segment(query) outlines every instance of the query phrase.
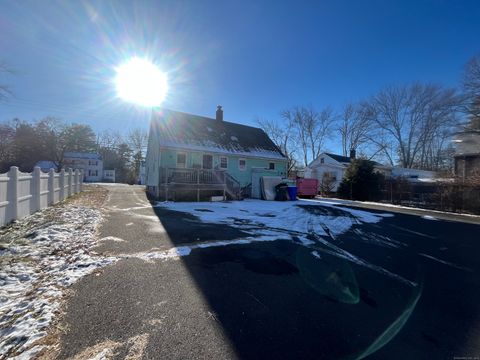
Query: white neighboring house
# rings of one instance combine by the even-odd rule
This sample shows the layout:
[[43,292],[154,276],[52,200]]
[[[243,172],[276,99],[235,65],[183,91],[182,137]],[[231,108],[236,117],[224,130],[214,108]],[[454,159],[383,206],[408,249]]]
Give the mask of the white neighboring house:
[[[329,153],[322,153],[305,168],[304,173],[304,178],[314,178],[318,179],[320,185],[325,174],[328,173],[333,179],[334,183],[331,191],[336,192],[344,176],[344,174],[352,159],[355,159],[355,152],[353,149],[350,153],[350,157]],[[380,172],[386,176],[390,175],[391,168],[383,165],[377,162],[372,161],[374,166],[374,170]]]
[[84,177],[84,182],[97,182],[102,181],[103,175],[103,162],[101,158],[100,154],[94,153],[68,152],[65,152],[64,155],[63,167],[66,169],[71,168],[74,170],[78,169],[83,171]]
[[113,169],[105,169],[107,170],[103,170],[103,181],[108,182],[115,182],[115,170]]

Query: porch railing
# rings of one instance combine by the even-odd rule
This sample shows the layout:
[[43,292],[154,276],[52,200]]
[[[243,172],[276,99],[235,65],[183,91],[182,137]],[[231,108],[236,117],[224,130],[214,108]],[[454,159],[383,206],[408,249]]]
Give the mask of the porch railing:
[[224,170],[202,169],[192,169],[170,168],[160,168],[160,184],[173,184],[171,183],[179,184],[226,184],[226,173]]

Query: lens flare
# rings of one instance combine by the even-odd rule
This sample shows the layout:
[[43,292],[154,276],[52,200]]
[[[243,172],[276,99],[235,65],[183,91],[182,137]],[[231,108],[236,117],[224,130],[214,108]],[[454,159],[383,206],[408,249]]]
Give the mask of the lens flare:
[[133,57],[125,63],[116,68],[116,76],[115,81],[117,96],[124,100],[138,105],[150,107],[160,105],[164,100],[168,90],[168,82],[167,75],[163,72],[153,63],[143,58]]

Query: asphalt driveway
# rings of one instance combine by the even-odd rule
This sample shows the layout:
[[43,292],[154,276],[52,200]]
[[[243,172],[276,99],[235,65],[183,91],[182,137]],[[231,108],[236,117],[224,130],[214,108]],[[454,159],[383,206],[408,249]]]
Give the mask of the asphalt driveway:
[[479,225],[422,216],[390,213],[383,210],[368,210],[304,201],[286,204],[251,201],[224,203],[166,203],[151,207],[141,187],[118,185],[110,186],[105,221],[100,230],[97,252],[120,258],[115,264],[84,278],[74,285],[74,294],[68,301],[60,358],[88,358],[103,352],[106,358],[191,359],[219,358],[332,359],[387,359],[423,358],[448,359],[480,356],[480,260]]

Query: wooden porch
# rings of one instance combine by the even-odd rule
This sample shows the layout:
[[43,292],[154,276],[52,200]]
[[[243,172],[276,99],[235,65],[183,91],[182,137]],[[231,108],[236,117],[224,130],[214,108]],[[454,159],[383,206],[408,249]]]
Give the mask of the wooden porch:
[[204,197],[209,194],[216,194],[223,196],[223,200],[232,199],[236,200],[241,199],[241,187],[239,182],[224,170],[208,169],[178,168],[160,168],[159,181],[159,196],[165,200],[175,200],[179,199],[181,194],[182,199],[190,196],[187,194],[194,194],[192,200],[200,201]]

